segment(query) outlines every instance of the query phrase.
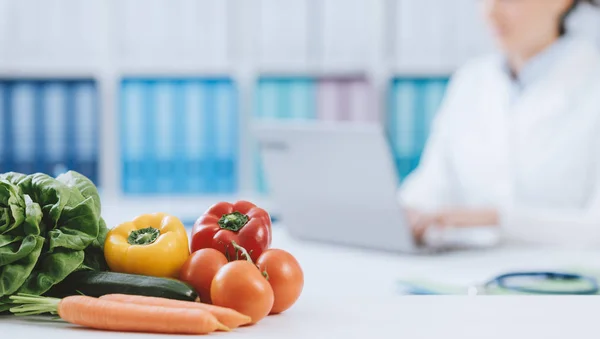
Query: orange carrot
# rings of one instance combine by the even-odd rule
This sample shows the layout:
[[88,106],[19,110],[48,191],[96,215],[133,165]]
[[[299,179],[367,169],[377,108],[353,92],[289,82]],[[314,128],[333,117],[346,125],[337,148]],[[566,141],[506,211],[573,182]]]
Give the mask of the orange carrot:
[[60,299],[21,295],[12,297],[13,302],[21,303],[21,306],[11,308],[11,312],[17,315],[29,315],[38,313],[55,312],[64,320],[70,323],[97,329],[117,331],[177,334],[205,334],[219,330],[229,330],[216,319],[211,313],[201,309],[161,307],[162,306],[146,306],[99,299],[85,296],[71,296]]
[[101,296],[100,299],[143,305],[197,309],[207,311],[213,314],[219,322],[231,329],[251,323],[251,318],[232,309],[203,303],[191,302],[161,298],[131,295],[117,294],[106,295]]

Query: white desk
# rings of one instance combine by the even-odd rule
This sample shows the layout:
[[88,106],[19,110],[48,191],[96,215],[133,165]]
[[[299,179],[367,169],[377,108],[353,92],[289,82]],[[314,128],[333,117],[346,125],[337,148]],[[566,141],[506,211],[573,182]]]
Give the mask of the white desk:
[[[271,338],[409,338],[532,338],[597,337],[597,321],[600,310],[600,299],[595,297],[408,297],[395,294],[395,281],[400,278],[423,277],[445,282],[466,284],[479,282],[504,271],[520,269],[535,269],[580,266],[596,267],[600,266],[600,252],[504,249],[485,252],[457,253],[434,256],[408,257],[292,241],[281,228],[274,231],[274,246],[288,250],[298,258],[305,271],[305,289],[299,302],[285,314],[268,318],[255,326],[239,329],[231,333],[218,333],[214,335],[225,337],[266,339]],[[0,319],[2,337],[61,339],[72,339],[110,337],[115,338],[140,337],[144,334],[119,334],[81,329],[57,322],[42,322],[6,317]]]

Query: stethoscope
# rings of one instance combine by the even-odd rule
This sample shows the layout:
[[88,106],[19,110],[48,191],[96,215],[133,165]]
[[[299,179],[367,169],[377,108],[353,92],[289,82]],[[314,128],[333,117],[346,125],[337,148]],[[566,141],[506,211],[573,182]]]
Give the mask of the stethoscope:
[[[508,291],[526,294],[564,295],[588,295],[597,294],[600,289],[596,278],[579,274],[555,272],[517,272],[504,274],[496,277],[487,282],[483,287],[488,290],[494,287]],[[516,281],[523,278],[534,279],[543,282],[555,282],[572,284],[577,283],[583,283],[585,287],[566,290],[557,290],[529,287],[510,282],[511,280]]]
[[[469,295],[488,295],[512,293],[520,294],[541,295],[591,295],[598,294],[600,290],[597,279],[595,277],[572,273],[541,271],[539,272],[515,272],[500,275],[479,286],[470,286],[467,291]],[[403,294],[424,295],[457,294],[457,288],[450,292],[424,286],[420,284],[403,281],[399,281],[398,284]],[[542,285],[545,283],[552,283],[563,284],[564,289],[550,288],[532,287]]]

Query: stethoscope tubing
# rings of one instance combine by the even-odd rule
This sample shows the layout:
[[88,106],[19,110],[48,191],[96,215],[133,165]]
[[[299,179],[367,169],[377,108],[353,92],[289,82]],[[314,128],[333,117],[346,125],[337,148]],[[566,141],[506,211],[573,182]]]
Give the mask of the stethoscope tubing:
[[[597,294],[600,289],[596,278],[579,274],[556,272],[515,272],[513,273],[509,273],[498,276],[485,284],[487,289],[493,285],[506,290],[522,293],[533,294],[560,295],[590,295]],[[544,278],[550,280],[577,280],[589,282],[590,288],[571,291],[562,291],[542,290],[531,288],[506,285],[506,280],[518,277],[535,277]]]

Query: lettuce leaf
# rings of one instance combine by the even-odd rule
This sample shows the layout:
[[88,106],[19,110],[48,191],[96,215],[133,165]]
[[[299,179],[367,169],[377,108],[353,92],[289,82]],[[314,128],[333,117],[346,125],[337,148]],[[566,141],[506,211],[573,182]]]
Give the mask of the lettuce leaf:
[[53,178],[47,175],[38,173],[26,176],[20,176],[13,173],[9,173],[6,178],[21,189],[23,193],[29,195],[32,201],[40,205],[43,215],[41,227],[43,233],[48,229],[53,229],[57,227],[60,216],[63,210],[70,198],[71,192],[65,185],[57,181]]
[[90,246],[86,248],[85,252],[85,256],[84,263],[85,269],[90,269],[100,271],[104,271],[108,270],[108,266],[105,259],[104,252],[104,244],[108,231],[105,221],[101,218],[99,222],[99,233],[97,238]]
[[[94,184],[84,176],[76,172],[67,172],[56,179],[44,174],[25,175],[18,173],[0,174],[0,301],[6,296],[17,292],[41,295],[75,271],[82,269],[107,270],[103,252],[103,246],[108,230],[104,221],[100,216],[101,211],[100,198]],[[0,302],[0,312],[6,307]]]
[[29,294],[40,295],[48,291],[53,286],[65,279],[68,275],[80,268],[83,263],[84,257],[84,251],[75,251],[63,248],[59,248],[51,253],[47,252],[41,255],[37,265],[32,273],[18,290],[17,293],[25,293]]
[[[12,294],[20,288],[30,276],[40,256],[44,242],[44,238],[40,236],[30,235],[23,239],[19,252],[23,252],[23,255],[17,260],[5,265],[0,264],[0,297],[3,296]],[[28,251],[31,246],[31,251],[25,254],[24,252]],[[27,246],[27,249],[22,249]]]
[[[81,193],[84,198],[88,199],[92,199],[94,211],[99,217],[101,214],[101,201],[96,187],[90,179],[74,171],[70,171],[57,177],[57,180],[68,186],[69,188],[76,189]],[[104,220],[100,217],[98,221],[98,234],[96,239],[86,248],[85,253],[84,265],[86,269],[101,270],[107,270],[108,267],[105,260],[103,249],[108,229]]]
[[97,189],[93,182],[83,175],[73,171],[69,171],[57,177],[57,180],[63,183],[68,187],[72,189],[77,189],[85,199],[91,198],[93,202],[94,210],[97,215],[101,215],[101,204],[100,197],[98,193]]
[[0,179],[0,234],[7,234],[21,225],[25,221],[26,206],[24,197],[19,187],[9,182],[9,181]]
[[40,255],[44,242],[44,238],[40,236],[40,224],[42,217],[41,209],[38,204],[34,203],[28,195],[24,195],[19,187],[4,179],[0,179],[0,225],[0,297],[14,293],[30,275]]
[[20,179],[17,183],[24,193],[29,195],[33,201],[39,204],[43,213],[42,223],[46,231],[49,242],[49,251],[54,251],[58,246],[74,250],[83,250],[97,238],[99,217],[93,197],[85,198],[76,187],[71,188],[65,184],[47,175],[38,173]]
[[11,306],[10,304],[2,300],[0,300],[0,315],[1,315],[9,310]]

